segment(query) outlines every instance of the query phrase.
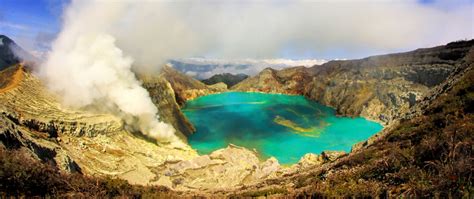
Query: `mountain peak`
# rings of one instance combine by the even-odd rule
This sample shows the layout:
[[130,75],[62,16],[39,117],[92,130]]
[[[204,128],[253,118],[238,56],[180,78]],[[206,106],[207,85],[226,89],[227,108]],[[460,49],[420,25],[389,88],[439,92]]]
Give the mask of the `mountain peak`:
[[0,35],[0,70],[2,70],[10,66],[20,62],[20,61],[19,57],[15,53],[17,48],[21,48],[17,46],[13,40],[12,40],[8,37],[4,35]]
[[18,63],[22,61],[28,61],[35,62],[36,58],[30,54],[14,42],[12,39],[5,35],[0,35],[0,70],[2,70],[8,67]]
[[2,44],[14,43],[12,39],[11,39],[5,35],[0,35],[0,41],[4,43]]
[[220,82],[224,83],[229,87],[231,87],[249,77],[250,76],[241,73],[239,74],[223,73],[221,74],[217,74],[207,79],[201,80],[204,83],[208,85],[212,85]]

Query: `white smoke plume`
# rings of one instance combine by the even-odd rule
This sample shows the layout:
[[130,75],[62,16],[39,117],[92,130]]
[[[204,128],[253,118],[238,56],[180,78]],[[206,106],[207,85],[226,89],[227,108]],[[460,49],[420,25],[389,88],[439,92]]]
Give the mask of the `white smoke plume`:
[[160,140],[174,139],[173,130],[170,126],[158,121],[156,114],[157,110],[150,100],[149,95],[142,87],[132,71],[145,72],[153,71],[169,59],[175,59],[200,56],[230,59],[265,59],[274,58],[284,51],[290,51],[294,54],[309,52],[324,53],[336,47],[348,51],[357,51],[361,49],[382,49],[387,51],[410,48],[431,46],[460,39],[473,38],[472,0],[433,0],[430,5],[422,5],[419,0],[315,0],[311,1],[299,0],[254,1],[248,0],[217,1],[213,0],[195,1],[185,0],[177,1],[87,0],[73,0],[63,13],[63,27],[52,46],[52,50],[39,72],[46,80],[49,87],[62,95],[67,104],[79,107],[103,107],[125,118],[128,123],[135,126],[145,134]]
[[66,104],[75,107],[99,109],[110,112],[122,117],[128,125],[150,137],[155,138],[159,141],[176,143],[180,140],[175,136],[173,127],[158,120],[157,109],[152,102],[148,93],[141,85],[132,71],[133,58],[125,55],[121,49],[116,46],[116,39],[111,34],[110,29],[124,9],[123,5],[116,4],[111,7],[106,6],[107,4],[95,4],[90,2],[86,3],[75,1],[68,9],[65,16],[64,27],[52,47],[52,51],[48,56],[47,60],[42,66],[39,74],[46,79],[48,87],[62,96]]

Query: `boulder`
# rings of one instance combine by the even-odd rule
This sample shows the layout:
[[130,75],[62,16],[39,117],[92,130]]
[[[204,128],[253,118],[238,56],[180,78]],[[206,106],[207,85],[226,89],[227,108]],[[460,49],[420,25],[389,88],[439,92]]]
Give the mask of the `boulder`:
[[330,162],[334,161],[342,156],[346,155],[346,152],[342,151],[332,151],[326,150],[328,151],[323,151],[321,154],[321,156],[325,162]]

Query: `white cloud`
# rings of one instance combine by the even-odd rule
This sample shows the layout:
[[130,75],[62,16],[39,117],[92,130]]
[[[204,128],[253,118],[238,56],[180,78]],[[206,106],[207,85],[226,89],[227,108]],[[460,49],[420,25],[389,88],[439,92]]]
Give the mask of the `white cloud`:
[[252,76],[258,74],[262,70],[268,67],[276,69],[281,69],[294,66],[304,66],[309,67],[315,65],[319,65],[327,62],[326,60],[310,59],[302,60],[280,59],[236,59],[236,60],[196,58],[187,58],[174,60],[171,62],[177,62],[173,67],[186,74],[194,77],[200,79],[205,79],[217,74],[227,73],[236,74],[240,73],[245,74]]
[[0,21],[0,27],[3,28],[15,29],[22,30],[28,30],[31,29],[27,26],[22,24],[13,23],[5,21]]
[[175,135],[173,127],[158,120],[157,110],[148,93],[137,79],[131,69],[134,59],[124,54],[122,50],[116,46],[116,39],[109,30],[128,7],[123,4],[114,5],[82,1],[74,1],[65,13],[65,20],[61,31],[52,46],[52,50],[38,72],[45,80],[48,88],[62,96],[64,104],[74,107],[112,113],[122,118],[129,127],[161,142],[170,142],[178,145],[182,144]]
[[233,0],[222,1],[204,0],[199,2],[188,0],[178,1],[95,1],[86,0],[74,3],[98,12],[95,17],[83,16],[79,20],[90,22],[84,26],[91,29],[92,24],[104,23],[102,29],[116,38],[118,47],[136,60],[136,65],[146,65],[153,68],[171,58],[182,58],[204,56],[225,59],[271,59],[279,57],[285,50],[291,50],[291,55],[302,55],[308,52],[315,56],[336,49],[350,54],[369,49],[376,49],[382,52],[433,46],[455,40],[473,37],[473,3],[467,0],[437,0],[429,4],[420,4],[418,0],[284,0],[241,1]]

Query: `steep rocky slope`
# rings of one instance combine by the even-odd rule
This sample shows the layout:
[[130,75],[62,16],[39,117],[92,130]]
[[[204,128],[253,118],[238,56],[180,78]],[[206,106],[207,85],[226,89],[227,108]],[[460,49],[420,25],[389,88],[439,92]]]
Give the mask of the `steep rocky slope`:
[[142,75],[138,78],[143,82],[143,86],[149,93],[151,97],[153,102],[157,105],[158,110],[162,120],[167,123],[172,124],[178,132],[180,137],[185,140],[187,136],[191,135],[195,130],[195,129],[179,109],[179,105],[176,101],[176,95],[170,83],[161,75]]
[[[169,160],[181,160],[188,159],[198,156],[191,148],[177,149],[166,146],[159,146],[125,130],[122,120],[112,115],[106,114],[101,114],[70,109],[61,105],[58,101],[58,97],[48,92],[37,78],[22,66],[14,66],[0,72],[1,78],[11,80],[0,89],[0,111],[1,115],[0,124],[0,141],[6,148],[26,148],[38,159],[51,162],[66,171],[77,171],[90,175],[110,175],[120,177],[136,183],[145,183],[150,181],[154,176],[149,169]],[[13,74],[13,78],[7,76]]]
[[322,65],[309,68],[299,67],[286,69],[279,71],[271,69],[266,69],[256,76],[243,81],[230,89],[234,90],[295,94],[304,95],[323,104],[336,108],[339,114],[354,116],[360,115],[380,122],[389,123],[402,115],[422,99],[428,91],[445,80],[453,71],[456,67],[466,62],[465,57],[473,51],[474,40],[450,43],[446,45],[403,53],[375,56],[358,60],[336,61],[331,61]]
[[388,128],[380,135],[348,155],[321,166],[312,166],[284,176],[267,180],[259,184],[237,191],[233,196],[261,196],[265,195],[301,197],[326,197],[343,196],[372,197],[377,196],[382,198],[391,197],[413,197],[468,198],[472,197],[473,186],[474,162],[473,155],[474,135],[472,131],[474,127],[474,52],[465,57],[466,62],[457,66],[447,80],[432,89],[426,96],[395,124]]
[[226,87],[231,87],[235,85],[240,82],[249,77],[248,75],[242,74],[236,74],[236,75],[228,73],[225,73],[221,74],[217,74],[207,79],[201,80],[204,83],[208,85],[212,85],[220,82],[224,83],[228,86]]
[[177,103],[181,106],[188,100],[190,100],[200,96],[211,94],[213,93],[226,91],[227,89],[220,86],[209,86],[178,71],[167,65],[165,65],[161,70],[160,75],[170,83],[176,95],[176,99]]

